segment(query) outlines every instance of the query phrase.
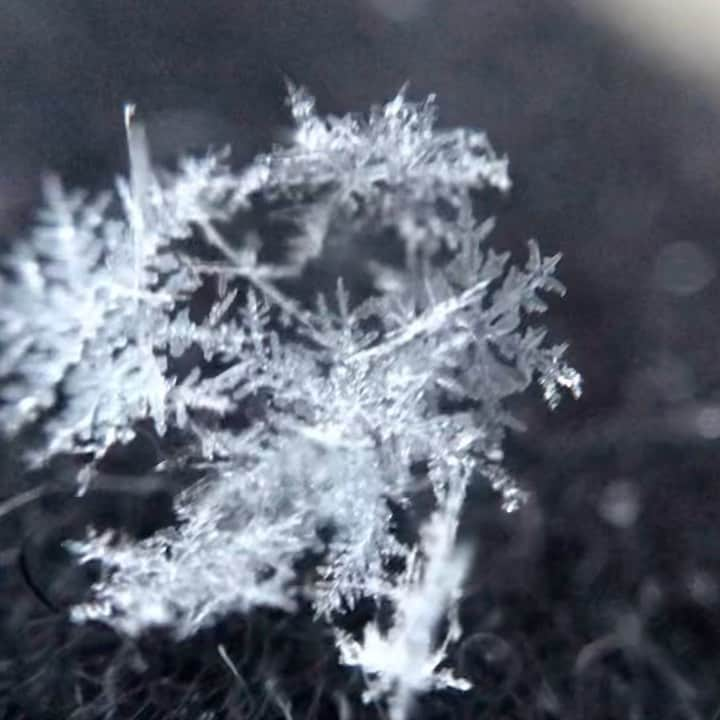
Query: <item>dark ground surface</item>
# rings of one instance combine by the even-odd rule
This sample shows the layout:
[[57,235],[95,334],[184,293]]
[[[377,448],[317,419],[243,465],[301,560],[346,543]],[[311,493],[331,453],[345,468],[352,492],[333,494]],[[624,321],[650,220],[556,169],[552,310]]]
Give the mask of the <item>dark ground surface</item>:
[[[132,98],[143,110],[157,161],[167,162],[181,150],[230,143],[240,163],[280,137],[287,123],[282,76],[288,75],[313,90],[324,113],[362,110],[389,97],[408,79],[413,97],[438,93],[442,124],[481,126],[510,158],[515,187],[500,210],[494,243],[517,250],[533,235],[546,253],[563,251],[560,276],[569,289],[565,302],[554,302],[547,319],[554,333],[571,341],[570,358],[585,377],[585,396],[551,414],[533,397],[517,408],[529,429],[508,443],[508,463],[534,497],[521,512],[508,516],[482,487],[471,498],[464,532],[475,544],[477,558],[462,611],[467,640],[454,658],[477,686],[471,694],[424,698],[417,715],[435,718],[653,720],[713,717],[720,706],[720,341],[718,264],[720,227],[720,114],[703,92],[670,78],[561,2],[458,0],[416,3],[424,11],[396,21],[362,0],[211,0],[199,2],[5,0],[0,5],[0,236],[11,237],[26,226],[38,201],[40,172],[53,168],[71,185],[103,188],[126,162],[120,105]],[[73,467],[57,467],[40,478],[20,477],[10,448],[5,450],[0,497],[55,481],[59,489],[0,519],[0,718],[203,718],[207,710],[232,718],[283,717],[278,696],[290,700],[295,718],[341,716],[340,691],[359,692],[359,678],[336,668],[331,638],[308,619],[267,614],[232,619],[177,648],[160,634],[132,644],[99,627],[69,625],[64,610],[87,584],[60,549],[60,541],[77,533],[91,520],[147,533],[170,518],[169,488],[148,492],[142,478],[127,479],[122,494],[100,487],[80,502],[65,488]],[[125,464],[111,464],[109,471],[136,474],[143,464],[140,451]],[[221,643],[245,678],[240,683],[217,652]],[[377,717],[378,709],[352,704],[353,717]]]

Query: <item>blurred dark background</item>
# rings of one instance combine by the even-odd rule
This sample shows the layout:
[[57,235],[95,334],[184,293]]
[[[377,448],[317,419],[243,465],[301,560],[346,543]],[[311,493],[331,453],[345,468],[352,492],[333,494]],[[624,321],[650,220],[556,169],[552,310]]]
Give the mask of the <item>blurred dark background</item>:
[[[104,189],[126,166],[121,104],[134,100],[146,119],[155,162],[168,165],[178,153],[231,144],[238,165],[284,137],[290,122],[283,101],[285,76],[310,88],[322,112],[360,111],[389,98],[408,80],[411,98],[437,92],[442,124],[483,127],[498,150],[510,157],[514,189],[499,211],[494,243],[521,252],[526,238],[537,237],[544,253],[563,252],[560,276],[569,289],[564,301],[553,301],[547,320],[554,336],[571,340],[570,359],[585,377],[585,396],[549,414],[536,397],[517,408],[529,429],[509,442],[507,462],[534,496],[526,508],[507,517],[481,488],[470,507],[465,532],[477,546],[476,566],[463,612],[469,638],[458,654],[479,689],[468,697],[430,700],[421,707],[428,716],[508,718],[711,718],[720,707],[720,358],[720,249],[720,58],[715,69],[713,38],[720,24],[713,2],[691,0],[684,15],[668,2],[581,0],[167,0],[144,1],[2,0],[0,4],[0,239],[4,241],[25,231],[37,207],[42,173],[52,169],[70,186]],[[69,599],[82,582],[52,550],[68,527],[81,527],[98,513],[151,526],[167,513],[168,498],[134,500],[53,498],[0,519],[0,711],[11,717],[109,717],[111,703],[89,699],[115,693],[118,717],[198,717],[210,709],[228,717],[281,713],[276,703],[246,708],[214,651],[219,642],[251,645],[247,621],[175,652],[161,638],[132,649],[100,628],[73,629],[49,589]],[[255,625],[295,650],[273,650],[273,657],[326,658],[309,625],[264,617]],[[349,680],[324,659],[321,702],[310,691],[319,676],[291,683],[304,716],[338,714],[337,689]],[[0,497],[22,489],[7,456]],[[152,700],[163,682],[175,701]],[[264,650],[254,649],[247,662],[255,668]],[[280,679],[295,677],[290,670],[275,670]],[[100,691],[85,676],[102,677]]]

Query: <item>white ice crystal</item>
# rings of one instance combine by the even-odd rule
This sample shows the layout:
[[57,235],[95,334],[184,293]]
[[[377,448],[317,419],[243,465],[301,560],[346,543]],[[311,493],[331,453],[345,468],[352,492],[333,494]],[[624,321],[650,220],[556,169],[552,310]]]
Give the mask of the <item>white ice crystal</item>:
[[[502,493],[506,507],[515,507],[523,495],[501,466],[503,435],[516,425],[505,400],[538,382],[552,407],[563,389],[580,394],[580,376],[564,362],[565,345],[546,346],[544,330],[532,324],[533,315],[544,311],[543,291],[564,292],[554,273],[559,257],[543,258],[533,241],[525,267],[510,266],[509,256],[484,247],[493,224],[475,219],[472,191],[488,188],[503,192],[510,188],[505,160],[497,157],[483,133],[465,129],[437,130],[434,98],[412,104],[403,93],[368,115],[321,118],[307,92],[291,86],[289,102],[297,127],[291,144],[275,149],[238,173],[229,168],[225,154],[183,159],[174,173],[153,171],[142,128],[130,107],[126,116],[131,164],[130,180],[118,180],[116,198],[65,192],[51,180],[39,225],[4,258],[0,305],[0,429],[9,434],[32,430],[31,463],[40,464],[57,452],[88,453],[95,463],[113,444],[131,439],[139,421],[150,422],[160,437],[172,426],[185,434],[184,462],[204,477],[176,499],[177,524],[141,541],[94,533],[72,546],[82,561],[100,560],[105,569],[90,601],[74,610],[75,619],[99,618],[132,635],[154,625],[169,625],[182,638],[228,613],[265,605],[290,610],[302,599],[328,620],[364,597],[393,605],[394,623],[386,632],[371,623],[361,641],[338,635],[343,662],[363,668],[372,696],[388,695],[395,719],[405,718],[413,694],[441,686],[467,687],[439,664],[459,632],[454,616],[468,559],[454,540],[467,484],[484,476]],[[334,295],[309,304],[301,291],[304,265],[321,259],[328,240],[351,249],[387,231],[405,262],[373,261],[359,269],[372,273],[377,291],[354,302],[341,280]],[[240,237],[230,234],[233,219],[247,216],[259,201],[293,230],[284,254],[261,229]],[[428,489],[436,505],[417,542],[397,534],[397,516]],[[319,559],[314,577],[299,581],[295,565],[309,553]],[[211,289],[216,302],[204,315],[193,310],[193,300]],[[448,637],[436,644],[434,635],[443,618],[451,619]],[[193,368],[181,370],[185,359],[195,357]]]

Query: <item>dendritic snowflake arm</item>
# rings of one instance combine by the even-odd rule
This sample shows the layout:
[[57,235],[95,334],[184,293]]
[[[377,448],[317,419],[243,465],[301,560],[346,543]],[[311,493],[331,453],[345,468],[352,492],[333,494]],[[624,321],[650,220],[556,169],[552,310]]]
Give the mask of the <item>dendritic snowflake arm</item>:
[[[467,691],[471,686],[467,680],[455,676],[450,669],[438,667],[445,661],[448,646],[459,639],[461,632],[456,616],[457,605],[462,593],[462,586],[468,566],[469,556],[467,549],[455,545],[456,519],[459,507],[437,512],[422,529],[420,545],[408,558],[406,570],[388,593],[393,612],[392,622],[388,630],[381,630],[378,624],[371,622],[364,629],[362,639],[357,641],[345,633],[337,633],[341,662],[361,668],[368,686],[363,698],[367,702],[387,697],[392,720],[407,720],[415,695],[431,690],[449,688]],[[448,630],[440,643],[435,640],[439,623],[448,619]]]
[[83,192],[66,193],[57,178],[49,178],[45,184],[46,204],[34,233],[16,244],[3,261],[5,276],[0,287],[0,425],[6,432],[15,433],[55,403],[57,386],[71,367],[81,361],[85,349],[103,329],[107,314],[121,302],[122,289],[116,287],[103,265],[105,247],[122,232],[118,224],[106,222],[106,211],[110,198],[104,194],[90,201]]
[[465,129],[441,130],[436,128],[436,109],[434,95],[421,104],[407,101],[404,90],[384,106],[373,108],[367,118],[355,115],[321,118],[315,110],[315,100],[303,89],[290,84],[288,101],[296,124],[293,143],[259,159],[256,166],[266,170],[262,192],[270,199],[282,200],[291,204],[284,213],[298,225],[296,256],[301,262],[319,255],[328,237],[355,239],[369,227],[392,227],[401,234],[409,254],[418,242],[443,242],[434,230],[438,224],[437,202],[442,199],[457,208],[466,201],[470,190],[490,187],[505,192],[510,186],[506,160],[497,156],[484,133]]

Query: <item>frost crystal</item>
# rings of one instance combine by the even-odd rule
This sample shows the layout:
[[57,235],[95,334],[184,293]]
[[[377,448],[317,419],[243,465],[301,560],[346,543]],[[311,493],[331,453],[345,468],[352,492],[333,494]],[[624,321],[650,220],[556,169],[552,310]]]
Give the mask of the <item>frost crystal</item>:
[[[393,607],[393,625],[386,631],[371,623],[361,640],[338,634],[342,662],[361,667],[369,683],[368,697],[388,696],[394,719],[404,718],[414,693],[445,686],[463,689],[468,685],[439,666],[460,631],[455,616],[468,555],[454,541],[467,485],[483,477],[501,493],[507,510],[516,507],[524,495],[502,468],[502,441],[507,430],[518,426],[506,408],[506,400],[537,381],[552,408],[565,388],[579,395],[580,376],[564,362],[565,345],[546,346],[545,331],[530,322],[546,308],[542,292],[564,292],[554,273],[559,257],[544,258],[533,241],[522,269],[484,245],[493,223],[475,219],[473,192],[484,188],[504,192],[510,187],[505,160],[497,157],[483,132],[436,129],[434,98],[412,104],[402,94],[368,115],[321,118],[306,91],[291,86],[289,100],[296,127],[292,144],[260,157],[242,172],[230,171],[223,154],[182,160],[175,172],[154,172],[133,107],[125,113],[132,173],[112,193],[94,198],[64,191],[57,180],[47,182],[47,205],[35,230],[5,257],[0,299],[0,428],[9,434],[33,430],[29,462],[39,465],[58,452],[86,453],[91,459],[82,481],[111,446],[131,440],[141,421],[161,437],[171,427],[184,436],[183,462],[204,476],[176,498],[177,524],[141,541],[93,532],[72,546],[82,561],[100,560],[106,570],[88,603],[73,610],[75,619],[101,619],[132,635],[163,624],[183,638],[226,613],[265,605],[289,610],[307,600],[327,621],[365,597]],[[400,248],[396,262],[384,255],[357,268],[371,276],[376,291],[354,303],[341,279],[334,294],[308,304],[301,280],[308,261],[320,262],[329,243],[342,243],[350,252],[375,238]],[[435,498],[431,517],[418,520],[417,540],[398,534],[398,520],[423,492]],[[238,238],[229,231],[237,220],[249,221],[262,207],[272,221]],[[314,576],[298,578],[298,560],[317,557]],[[197,302],[213,291],[213,307],[198,313]],[[441,643],[434,636],[444,618],[451,628]],[[279,243],[278,224],[292,232]]]

